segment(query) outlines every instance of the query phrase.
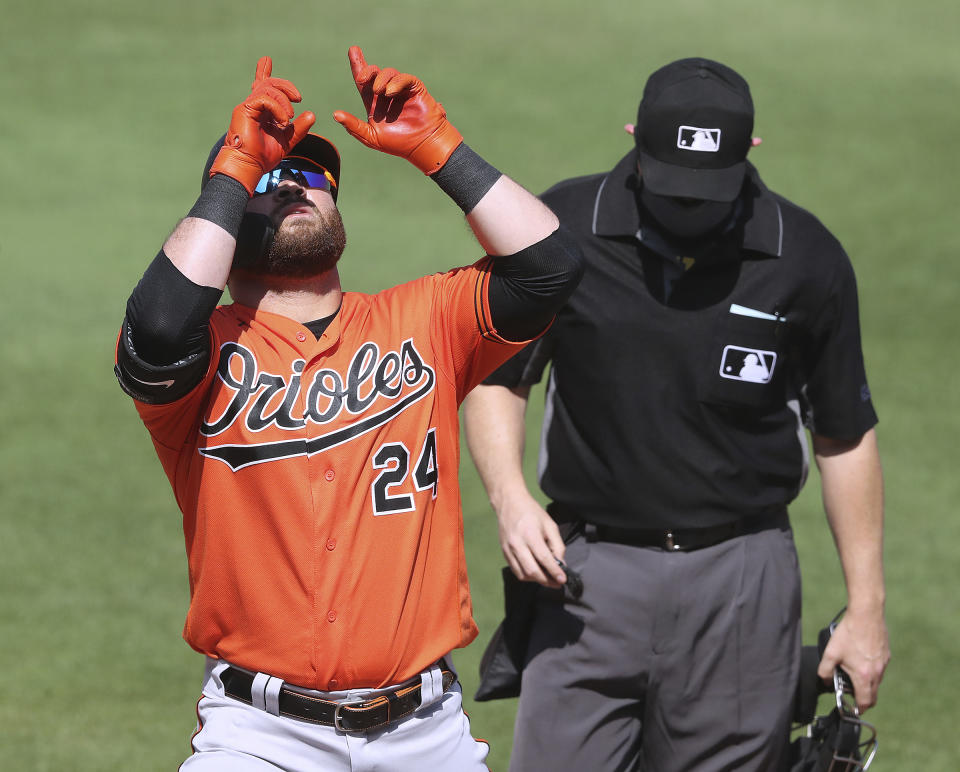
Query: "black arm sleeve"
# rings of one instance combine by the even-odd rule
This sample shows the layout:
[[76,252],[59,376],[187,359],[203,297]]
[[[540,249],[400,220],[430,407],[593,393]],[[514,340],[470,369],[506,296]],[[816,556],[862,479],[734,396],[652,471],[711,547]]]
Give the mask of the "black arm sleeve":
[[[152,366],[168,366],[196,354],[204,353],[209,345],[207,331],[209,319],[222,295],[222,290],[196,284],[183,275],[161,250],[144,274],[128,300],[126,311],[126,326],[129,332],[129,342],[143,362]],[[238,234],[249,196],[242,184],[222,174],[215,174],[202,188],[200,195],[187,216],[212,222],[234,237]]]
[[129,298],[117,350],[117,364],[115,371],[121,387],[134,398],[150,404],[161,404],[175,401],[186,394],[201,381],[206,371],[210,355],[209,320],[223,292],[219,289],[197,285],[184,276],[161,250]]
[[571,295],[582,277],[584,269],[582,253],[577,243],[562,226],[551,235],[511,256],[499,257],[494,260],[489,285],[488,301],[492,320],[497,332],[507,340],[518,341],[528,340],[540,334]]
[[[221,289],[196,284],[186,277],[161,250],[149,266],[128,299],[117,352],[116,374],[122,388],[133,397],[147,403],[167,403],[180,398],[202,380],[210,356],[209,320],[222,295]],[[236,238],[249,196],[245,188],[238,181],[217,173],[203,186],[199,197],[187,216],[210,221]]]
[[146,271],[127,302],[126,319],[132,345],[140,359],[153,366],[167,366],[198,353],[209,352],[208,326],[210,317],[222,295],[222,290],[196,284],[186,277],[161,250]]
[[[167,366],[206,351],[208,346],[207,326],[209,319],[222,295],[222,290],[196,284],[181,273],[161,250],[149,267],[128,300],[126,312],[126,321],[130,336],[130,342],[141,361],[153,366]],[[238,234],[249,195],[241,183],[222,174],[215,174],[202,188],[200,195],[187,216],[212,222],[234,237]]]

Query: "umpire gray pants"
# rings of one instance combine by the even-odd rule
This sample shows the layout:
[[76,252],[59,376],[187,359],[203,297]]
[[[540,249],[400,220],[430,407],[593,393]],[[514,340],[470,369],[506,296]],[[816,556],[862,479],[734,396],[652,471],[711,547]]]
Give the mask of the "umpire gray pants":
[[538,599],[517,714],[511,772],[718,772],[722,770],[776,772],[782,768],[788,743],[800,655],[800,577],[792,530],[787,526],[741,536],[701,550],[677,552],[605,542],[589,542],[580,534],[567,547],[566,562],[583,576],[583,594],[580,600],[543,588]]

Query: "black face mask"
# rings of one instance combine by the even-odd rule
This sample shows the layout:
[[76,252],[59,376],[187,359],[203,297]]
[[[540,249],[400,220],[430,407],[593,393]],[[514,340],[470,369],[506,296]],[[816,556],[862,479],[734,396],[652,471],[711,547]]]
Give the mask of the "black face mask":
[[735,202],[721,202],[702,200],[682,199],[657,195],[642,187],[640,193],[640,201],[644,209],[667,233],[684,240],[700,239],[713,234],[728,222],[734,210]]

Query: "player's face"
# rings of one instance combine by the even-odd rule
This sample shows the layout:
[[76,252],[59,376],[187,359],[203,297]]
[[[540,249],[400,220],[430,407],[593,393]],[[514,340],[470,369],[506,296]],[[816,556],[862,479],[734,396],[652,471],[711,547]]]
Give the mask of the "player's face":
[[345,247],[345,234],[341,217],[329,191],[304,187],[291,180],[283,180],[274,191],[254,196],[248,203],[246,211],[270,216],[277,231],[270,249],[252,269],[256,273],[297,278],[305,278],[318,275],[335,266]]
[[267,193],[255,194],[247,203],[247,211],[270,216],[278,230],[289,219],[291,223],[300,218],[312,219],[322,212],[328,212],[337,208],[329,191],[302,186],[291,180],[282,180],[275,189]]

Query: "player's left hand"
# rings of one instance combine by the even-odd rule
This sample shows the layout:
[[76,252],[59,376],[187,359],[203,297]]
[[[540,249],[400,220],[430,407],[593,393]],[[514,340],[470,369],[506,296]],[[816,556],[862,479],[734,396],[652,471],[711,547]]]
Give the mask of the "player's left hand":
[[434,100],[422,82],[412,75],[366,63],[361,48],[352,45],[348,53],[352,74],[367,113],[367,121],[362,121],[346,111],[336,110],[333,116],[351,135],[369,147],[393,155],[405,158],[426,174],[431,174],[440,169],[463,139],[460,133],[447,119],[442,105]]
[[891,656],[887,628],[882,614],[860,614],[847,610],[834,631],[826,647],[818,669],[818,675],[826,681],[832,682],[834,667],[840,667],[848,674],[852,682],[857,705],[861,713],[876,704],[879,686]]

